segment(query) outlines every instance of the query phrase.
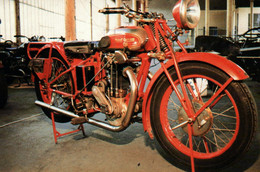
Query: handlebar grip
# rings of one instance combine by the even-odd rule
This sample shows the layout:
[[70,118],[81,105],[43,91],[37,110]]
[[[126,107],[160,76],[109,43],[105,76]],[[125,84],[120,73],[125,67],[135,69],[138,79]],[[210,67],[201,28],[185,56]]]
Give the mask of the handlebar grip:
[[124,14],[125,12],[124,8],[118,7],[120,8],[105,8],[98,11],[99,13],[108,14]]
[[15,38],[19,38],[24,37],[26,38],[26,36],[22,35],[14,35]]

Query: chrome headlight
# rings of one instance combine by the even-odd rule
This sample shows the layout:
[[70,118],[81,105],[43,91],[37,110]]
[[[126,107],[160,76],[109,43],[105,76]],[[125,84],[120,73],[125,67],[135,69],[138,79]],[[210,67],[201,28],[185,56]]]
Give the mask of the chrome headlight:
[[177,27],[185,29],[192,29],[196,27],[199,21],[200,17],[200,8],[198,0],[179,0],[174,7],[172,11],[173,16],[175,20],[177,23]]

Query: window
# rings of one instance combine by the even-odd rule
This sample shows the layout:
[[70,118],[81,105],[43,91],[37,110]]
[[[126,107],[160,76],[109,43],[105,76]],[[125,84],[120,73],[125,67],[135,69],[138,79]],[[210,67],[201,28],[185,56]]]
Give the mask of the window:
[[[253,28],[258,27],[260,27],[260,14],[254,14],[253,19]],[[250,20],[251,14],[249,14],[248,17],[248,28],[250,28]]]

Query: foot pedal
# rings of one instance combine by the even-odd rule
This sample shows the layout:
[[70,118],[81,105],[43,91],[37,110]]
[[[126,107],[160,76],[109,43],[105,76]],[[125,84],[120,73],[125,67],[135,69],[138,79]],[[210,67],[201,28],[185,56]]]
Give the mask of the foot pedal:
[[71,120],[71,124],[76,125],[84,123],[88,122],[87,121],[85,117],[76,117],[78,118],[74,118]]

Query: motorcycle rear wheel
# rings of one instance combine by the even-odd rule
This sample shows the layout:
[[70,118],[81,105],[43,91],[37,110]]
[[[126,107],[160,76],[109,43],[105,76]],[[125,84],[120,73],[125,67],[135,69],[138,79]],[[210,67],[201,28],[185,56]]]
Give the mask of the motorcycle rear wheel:
[[[238,157],[247,151],[256,131],[257,112],[255,102],[251,93],[247,86],[241,82],[233,81],[196,119],[192,126],[192,146],[195,165],[196,170],[214,170],[223,168],[238,159]],[[164,74],[157,82],[151,102],[151,123],[154,134],[162,148],[178,163],[186,166],[190,166],[190,159],[191,153],[189,143],[188,124],[178,128],[174,128],[179,124],[188,120],[188,118],[166,76]],[[195,112],[199,110],[230,77],[222,71],[210,65],[195,62],[193,63],[180,64],[181,72],[190,98]],[[180,88],[176,73],[174,69],[170,69],[170,73],[177,87]]]
[[[74,89],[73,80],[71,72],[69,72],[61,77],[56,81],[52,84],[51,83],[50,88],[64,92],[73,94],[74,93]],[[40,81],[36,76],[35,81],[35,87],[36,93],[38,100],[42,101],[48,104],[52,103],[51,102],[52,96],[48,87],[45,86],[49,84]],[[48,80],[48,82],[50,82],[63,72],[68,69],[68,65],[67,64],[62,58],[56,57],[52,57],[52,60],[51,75]],[[57,94],[53,97],[53,105],[60,108],[67,110],[71,110],[72,109],[71,100],[70,98],[65,98],[61,95]],[[55,121],[63,123],[71,121],[71,118],[67,116],[54,112],[54,117]],[[49,109],[42,107],[43,112],[44,112],[47,117],[51,118],[51,112],[53,112]]]

